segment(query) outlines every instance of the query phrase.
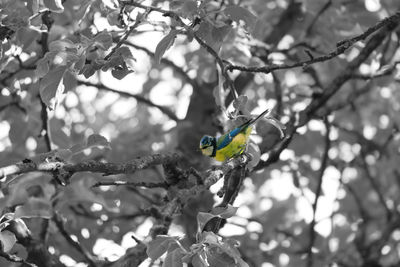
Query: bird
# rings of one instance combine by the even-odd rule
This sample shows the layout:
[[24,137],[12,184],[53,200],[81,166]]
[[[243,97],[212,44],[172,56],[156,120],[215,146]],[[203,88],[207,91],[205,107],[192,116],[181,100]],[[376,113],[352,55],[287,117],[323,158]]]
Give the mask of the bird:
[[252,130],[251,126],[255,123],[261,118],[265,116],[265,114],[269,112],[269,109],[267,109],[255,118],[251,119],[237,127],[229,132],[218,137],[207,135],[203,136],[200,141],[200,149],[203,155],[211,157],[218,161],[223,162],[241,154],[245,151],[248,140]]

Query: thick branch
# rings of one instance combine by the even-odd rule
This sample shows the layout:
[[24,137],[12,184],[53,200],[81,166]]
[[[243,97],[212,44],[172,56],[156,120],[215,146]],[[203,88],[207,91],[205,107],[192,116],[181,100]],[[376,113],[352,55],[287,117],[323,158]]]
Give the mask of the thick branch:
[[106,175],[117,174],[122,174],[133,173],[139,170],[148,168],[152,166],[163,164],[167,162],[175,162],[181,157],[175,153],[171,153],[169,154],[156,154],[139,158],[127,163],[107,163],[95,161],[89,161],[77,163],[51,162],[35,163],[31,161],[24,163],[24,162],[0,168],[0,179],[9,175],[25,173],[38,171],[43,172],[48,172],[52,173],[57,172],[69,173],[71,174],[79,172],[91,172],[102,173]]

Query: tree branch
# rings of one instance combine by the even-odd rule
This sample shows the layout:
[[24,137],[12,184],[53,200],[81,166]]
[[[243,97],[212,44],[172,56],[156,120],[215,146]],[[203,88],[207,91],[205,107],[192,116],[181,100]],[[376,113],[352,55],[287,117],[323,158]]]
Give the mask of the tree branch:
[[92,187],[111,186],[133,186],[137,187],[156,188],[168,188],[169,186],[169,184],[164,182],[155,183],[147,182],[137,182],[117,181],[109,181],[107,182],[99,182],[93,185],[92,186]]
[[375,177],[373,177],[366,161],[366,156],[362,149],[361,152],[361,165],[364,170],[366,177],[370,183],[373,190],[374,190],[378,197],[378,199],[380,203],[384,209],[386,214],[386,219],[389,221],[391,218],[392,214],[391,210],[387,204],[384,196],[380,188],[380,186],[378,182]]
[[[41,105],[41,109],[42,129],[41,136],[43,136],[46,144],[47,151],[51,151],[52,149],[52,145],[49,128],[49,122],[47,108],[46,104],[44,102],[39,93],[39,97]],[[42,15],[42,23],[47,27],[47,31],[43,31],[41,36],[41,40],[40,43],[42,47],[42,55],[44,56],[49,50],[48,43],[48,39],[50,28],[51,28],[54,21],[51,16],[51,11],[45,11]]]
[[321,8],[314,17],[312,21],[309,25],[306,30],[306,36],[309,36],[311,32],[313,27],[319,18],[332,4],[332,0],[328,0]]
[[325,133],[325,146],[323,156],[322,155],[321,167],[320,167],[317,179],[317,187],[315,193],[315,198],[313,204],[312,203],[313,216],[312,220],[310,224],[309,235],[309,243],[307,251],[307,266],[312,267],[313,265],[313,253],[312,249],[315,241],[316,235],[314,228],[316,224],[316,213],[318,205],[319,197],[321,196],[322,190],[323,176],[325,171],[327,167],[329,156],[328,158],[328,153],[331,146],[331,141],[329,136],[330,132],[330,127],[329,122],[325,118],[326,135]]
[[0,251],[0,257],[1,257],[11,262],[17,263],[21,263],[27,266],[34,267],[38,267],[38,266],[32,263],[30,263],[26,261],[22,258],[19,257],[19,256],[6,253],[7,252]]
[[[350,39],[346,39],[341,41],[337,43],[337,48],[333,51],[326,55],[295,63],[291,64],[272,64],[267,66],[255,67],[251,67],[236,65],[228,65],[226,69],[230,71],[234,70],[238,70],[248,72],[256,72],[268,74],[269,73],[276,70],[289,69],[299,67],[306,67],[313,64],[326,61],[336,57],[342,54],[351,47],[357,42],[366,39],[370,35],[380,29],[389,25],[397,25],[400,19],[400,12],[398,12],[391,16],[384,19],[368,29],[363,33]],[[386,36],[387,30],[385,32],[381,38]],[[365,52],[368,56],[370,53]],[[377,47],[373,47],[372,51],[373,50]],[[380,39],[379,42],[380,45]]]
[[52,144],[50,136],[49,126],[49,122],[47,108],[46,104],[43,101],[39,96],[40,100],[41,106],[41,113],[42,127],[42,131],[40,135],[44,138],[46,146],[46,148],[48,152],[52,150]]
[[147,11],[143,14],[138,14],[135,21],[133,25],[129,27],[129,29],[122,37],[118,42],[112,49],[109,54],[105,56],[104,60],[108,61],[111,57],[122,44],[126,41],[129,36],[137,27],[147,15],[148,15],[149,11]]
[[63,224],[62,219],[59,214],[55,213],[52,219],[55,223],[57,227],[60,232],[71,246],[75,248],[77,251],[81,253],[87,262],[91,267],[96,267],[97,265],[93,256],[87,250],[83,248],[79,242],[74,240],[64,227],[64,222]]
[[5,176],[24,173],[37,171],[50,173],[61,172],[70,174],[89,171],[89,172],[102,173],[106,175],[134,173],[138,170],[149,168],[149,167],[162,164],[168,162],[176,162],[181,157],[175,153],[170,153],[168,154],[156,154],[142,157],[127,163],[107,163],[95,161],[90,161],[75,163],[66,163],[61,161],[36,163],[32,161],[24,162],[0,168],[0,179],[4,178]]
[[357,57],[348,64],[341,74],[334,79],[327,87],[324,92],[321,96],[313,100],[306,109],[302,112],[303,118],[300,118],[300,125],[304,125],[307,120],[303,121],[305,117],[308,117],[315,112],[322,106],[341,88],[343,84],[349,80],[354,72],[369,56],[382,42],[388,34],[398,26],[400,19],[400,12],[395,13],[397,14],[383,20],[373,27],[372,27],[362,34],[347,41],[341,44],[347,44],[352,45],[355,41],[364,39],[365,38],[377,30],[382,29],[374,35],[370,39]]

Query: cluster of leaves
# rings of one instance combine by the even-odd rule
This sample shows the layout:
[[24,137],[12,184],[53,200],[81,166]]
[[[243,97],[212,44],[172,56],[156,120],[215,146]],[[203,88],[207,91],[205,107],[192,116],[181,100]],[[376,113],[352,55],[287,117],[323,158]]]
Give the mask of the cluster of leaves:
[[199,212],[197,216],[197,223],[198,229],[196,237],[197,242],[191,245],[189,249],[186,249],[179,239],[179,237],[160,235],[150,242],[147,248],[147,253],[151,259],[156,260],[166,253],[166,255],[162,266],[168,267],[183,266],[183,263],[191,263],[194,267],[209,266],[231,266],[246,267],[249,265],[243,261],[237,248],[238,244],[237,241],[227,238],[222,238],[218,235],[212,232],[204,231],[205,226],[209,221],[214,220],[227,219],[231,217],[236,213],[237,209],[231,206],[227,206],[226,208],[215,208],[211,213]]

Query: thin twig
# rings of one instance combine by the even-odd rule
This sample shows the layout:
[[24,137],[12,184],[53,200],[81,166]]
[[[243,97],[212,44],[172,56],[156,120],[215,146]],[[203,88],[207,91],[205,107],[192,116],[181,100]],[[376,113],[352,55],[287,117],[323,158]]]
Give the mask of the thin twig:
[[161,106],[154,103],[150,100],[142,96],[137,94],[133,94],[123,91],[116,90],[109,87],[103,84],[99,83],[93,83],[85,81],[79,80],[78,83],[83,85],[96,87],[100,90],[112,92],[120,95],[126,97],[130,97],[135,99],[139,102],[143,103],[151,107],[154,107],[158,109],[165,114],[171,119],[175,121],[179,121],[180,119],[170,110],[166,107]]
[[379,201],[384,209],[386,214],[386,217],[389,222],[390,219],[392,214],[391,210],[387,204],[384,196],[380,188],[380,186],[378,182],[375,177],[373,177],[368,165],[366,161],[366,156],[363,150],[361,150],[361,162],[362,168],[363,168],[366,175],[366,177],[370,183],[373,190],[374,190],[378,197]]
[[323,156],[322,155],[321,167],[320,167],[317,179],[317,187],[315,191],[315,198],[313,204],[312,203],[313,217],[311,223],[310,222],[309,243],[307,253],[307,266],[312,267],[313,265],[313,253],[312,248],[313,248],[316,236],[315,230],[314,228],[316,224],[316,213],[318,206],[319,197],[321,196],[322,190],[323,176],[327,167],[328,161],[328,153],[331,145],[331,141],[329,136],[330,132],[330,127],[329,122],[325,118],[326,135],[325,133],[325,146]]
[[277,102],[276,106],[276,110],[278,117],[279,118],[282,114],[283,109],[282,102],[282,96],[283,94],[282,89],[281,82],[278,77],[275,73],[272,73],[273,82],[274,86],[274,90],[275,96]]
[[160,204],[156,200],[151,198],[147,192],[140,192],[142,191],[137,188],[132,186],[128,186],[127,188],[128,190],[133,192],[138,196],[145,200],[146,201],[151,204]]
[[332,0],[328,0],[321,8],[314,17],[312,21],[309,25],[306,30],[306,36],[309,36],[312,30],[312,29],[319,18],[331,5],[332,4]]
[[52,150],[52,144],[50,136],[49,126],[49,122],[47,108],[46,104],[45,104],[41,98],[40,97],[41,108],[41,112],[42,128],[41,137],[42,135],[45,141],[46,147],[46,148],[48,152]]
[[93,255],[92,255],[84,248],[82,246],[79,242],[74,240],[64,227],[64,222],[63,224],[62,219],[59,214],[55,213],[53,217],[53,221],[54,221],[57,227],[60,232],[71,246],[75,248],[78,252],[80,252],[87,262],[91,267],[96,267],[96,263]]
[[235,65],[231,64],[225,68],[230,71],[234,70],[238,70],[248,72],[258,72],[267,74],[275,70],[290,69],[298,67],[302,67],[304,68],[309,65],[317,63],[326,61],[336,57],[342,54],[355,44],[357,42],[366,39],[370,35],[380,29],[392,23],[397,23],[400,19],[400,11],[389,17],[382,20],[375,25],[366,30],[365,32],[353,38],[343,40],[337,43],[337,48],[329,54],[303,61],[298,62],[291,64],[271,64],[266,66],[254,67]]
[[11,262],[19,263],[23,263],[25,265],[32,267],[38,267],[38,266],[32,263],[26,261],[22,258],[19,257],[19,256],[6,253],[7,252],[0,251],[0,257],[1,257]]
[[135,21],[133,25],[129,27],[129,29],[123,36],[119,41],[112,49],[109,54],[105,56],[104,60],[109,60],[114,53],[115,53],[117,49],[121,47],[122,45],[132,33],[136,28],[148,14],[150,12],[148,11],[147,11],[143,14],[138,14]]
[[170,185],[164,182],[155,183],[149,182],[138,182],[118,181],[109,181],[107,182],[99,182],[93,185],[92,186],[92,187],[111,186],[134,186],[138,187],[155,188],[168,188],[169,186]]

